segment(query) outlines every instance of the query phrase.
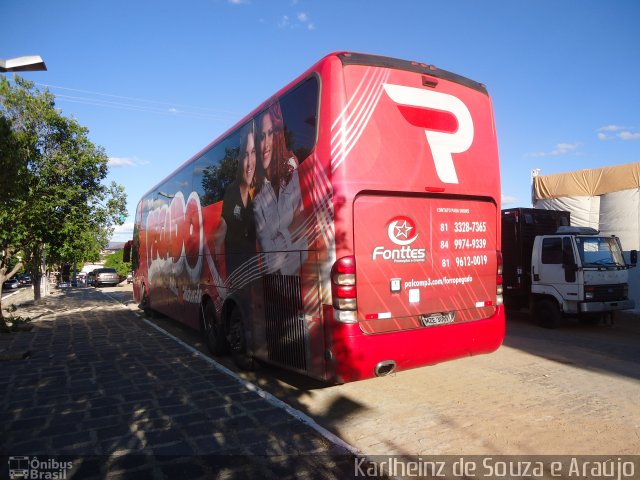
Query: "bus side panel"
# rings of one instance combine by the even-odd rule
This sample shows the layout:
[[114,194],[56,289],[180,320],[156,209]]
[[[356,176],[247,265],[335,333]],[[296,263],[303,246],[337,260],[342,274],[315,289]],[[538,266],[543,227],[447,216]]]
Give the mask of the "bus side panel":
[[146,223],[150,207],[150,202],[146,197],[140,201],[140,217],[135,220],[140,223],[137,231],[138,249],[138,267],[135,273],[134,284],[134,297],[137,302],[142,302],[143,298],[143,291],[148,289],[148,277],[149,263],[148,256],[147,233],[147,227]]
[[224,253],[224,246],[222,246],[221,254],[217,256],[215,247],[214,236],[220,222],[222,207],[222,202],[218,202],[202,207],[204,247],[202,253],[203,257],[203,267],[200,282],[201,296],[205,294],[212,300],[219,310],[222,304],[222,300],[227,297],[228,293],[224,280],[226,277]]
[[144,202],[142,199],[138,204],[134,221],[134,228],[132,250],[131,256],[132,258],[132,266],[134,278],[132,283],[134,301],[139,303],[141,299],[141,288],[143,275],[146,271],[146,260],[143,260],[142,256],[144,253],[142,249],[141,236],[142,217],[144,208]]
[[142,287],[146,291],[152,309],[195,328],[199,328],[199,307],[202,294],[201,283],[203,273],[211,262],[211,256],[205,254],[203,211],[198,195],[193,191],[186,195],[181,190],[173,194],[145,200],[146,204],[142,216],[139,232],[139,272],[135,287],[139,299],[142,295]]

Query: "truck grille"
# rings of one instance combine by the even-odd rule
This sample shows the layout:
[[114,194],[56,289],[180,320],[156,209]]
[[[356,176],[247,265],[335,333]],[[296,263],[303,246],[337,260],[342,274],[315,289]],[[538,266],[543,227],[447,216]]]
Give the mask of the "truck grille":
[[611,301],[622,300],[626,299],[625,292],[625,284],[619,284],[615,285],[599,285],[594,287],[594,296],[593,301]]
[[264,276],[264,294],[266,333],[269,360],[304,371],[306,371],[307,359],[307,334],[302,303],[300,277],[284,275],[269,274]]

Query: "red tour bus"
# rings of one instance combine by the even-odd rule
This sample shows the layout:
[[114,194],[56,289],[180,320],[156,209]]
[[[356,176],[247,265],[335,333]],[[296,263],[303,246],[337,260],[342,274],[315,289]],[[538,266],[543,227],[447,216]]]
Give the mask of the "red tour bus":
[[209,348],[216,355],[231,354],[240,367],[250,368],[255,358],[331,382],[348,382],[476,354],[493,352],[504,337],[500,241],[500,185],[497,143],[490,97],[482,84],[426,64],[364,54],[340,52],[326,56],[149,191],[138,203],[131,251],[134,271],[134,296],[146,312],[157,311],[202,331]]

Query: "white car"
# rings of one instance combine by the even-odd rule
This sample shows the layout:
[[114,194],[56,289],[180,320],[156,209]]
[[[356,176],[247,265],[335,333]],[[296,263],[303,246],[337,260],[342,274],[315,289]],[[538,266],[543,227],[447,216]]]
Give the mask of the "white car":
[[93,271],[95,275],[94,284],[93,282],[94,287],[97,287],[105,285],[108,286],[115,286],[120,283],[120,279],[115,269],[113,268],[101,268]]
[[12,278],[7,280],[2,284],[2,290],[7,290],[16,289],[20,286],[19,282],[16,278]]

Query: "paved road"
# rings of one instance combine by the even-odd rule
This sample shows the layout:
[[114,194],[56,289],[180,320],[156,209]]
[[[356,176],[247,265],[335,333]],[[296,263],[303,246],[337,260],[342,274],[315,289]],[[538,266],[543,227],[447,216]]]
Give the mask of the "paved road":
[[16,289],[5,289],[1,290],[0,294],[2,297],[3,301],[19,293],[21,289],[28,289],[31,287],[26,286],[22,286]]
[[59,471],[62,460],[71,462],[66,478],[259,478],[345,478],[353,475],[354,455],[338,442],[333,442],[306,423],[236,380],[199,355],[194,354],[161,333],[119,304],[93,289],[85,288],[58,292],[41,305],[19,308],[16,313],[37,318],[33,331],[0,335],[0,434],[0,478],[7,478],[8,470],[37,458],[40,473]]
[[[640,318],[629,316],[620,317],[614,325],[584,326],[570,320],[556,330],[541,329],[522,312],[510,312],[505,343],[497,352],[399,373],[392,376],[330,387],[272,368],[264,367],[255,373],[242,375],[313,417],[322,425],[367,455],[419,455],[522,454],[529,455],[558,454],[605,455],[640,454]],[[157,319],[156,323],[206,353],[198,335],[167,319]],[[128,291],[112,291],[126,302]],[[231,363],[222,359],[229,368],[234,368]]]

